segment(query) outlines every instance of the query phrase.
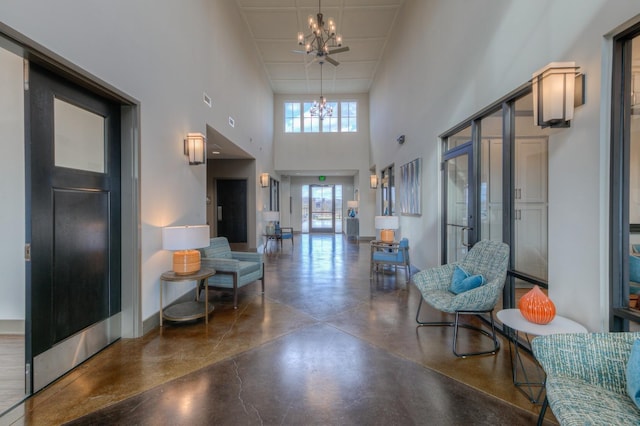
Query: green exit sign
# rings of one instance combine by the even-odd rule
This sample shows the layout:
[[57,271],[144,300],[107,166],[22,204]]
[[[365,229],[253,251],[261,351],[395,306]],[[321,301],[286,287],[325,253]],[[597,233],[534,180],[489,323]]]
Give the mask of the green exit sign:
[[320,176],[319,175],[318,180],[322,182],[326,180],[326,176]]

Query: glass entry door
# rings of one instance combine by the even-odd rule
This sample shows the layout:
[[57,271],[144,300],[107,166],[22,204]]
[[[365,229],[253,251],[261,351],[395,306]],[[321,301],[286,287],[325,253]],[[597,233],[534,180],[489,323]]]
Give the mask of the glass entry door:
[[451,263],[462,259],[474,243],[476,238],[474,213],[476,196],[474,189],[472,170],[473,158],[472,143],[468,142],[451,150],[445,154],[443,167],[444,197],[445,210],[444,215],[444,228],[443,252],[444,256],[443,263]]
[[311,194],[309,210],[311,218],[310,223],[310,232],[321,233],[335,233],[335,188],[331,185],[310,185]]

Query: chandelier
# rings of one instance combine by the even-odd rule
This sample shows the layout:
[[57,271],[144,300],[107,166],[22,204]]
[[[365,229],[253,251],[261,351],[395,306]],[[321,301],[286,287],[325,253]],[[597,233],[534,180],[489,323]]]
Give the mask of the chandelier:
[[[321,12],[321,2],[318,0],[318,12],[315,18],[311,14],[308,18],[308,24],[311,31],[307,36],[303,32],[299,32],[297,37],[299,46],[305,45],[305,54],[314,54],[318,57],[325,57],[331,53],[338,53],[344,51],[349,51],[348,47],[339,50],[331,49],[342,46],[342,36],[336,33],[336,25],[333,18],[329,18],[325,26],[323,15]],[[338,63],[332,59],[327,57],[327,60],[334,65],[338,65]]]
[[312,117],[318,117],[321,121],[326,117],[331,117],[333,112],[333,107],[327,104],[326,98],[322,95],[322,68],[323,62],[320,62],[320,101],[314,101],[309,111]]

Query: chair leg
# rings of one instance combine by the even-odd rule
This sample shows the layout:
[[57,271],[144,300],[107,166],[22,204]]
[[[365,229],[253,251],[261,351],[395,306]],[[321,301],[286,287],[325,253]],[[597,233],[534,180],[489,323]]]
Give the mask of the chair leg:
[[[500,349],[500,344],[497,339],[493,315],[493,310],[488,310],[486,311],[456,311],[455,316],[455,324],[453,348],[453,353],[458,357],[463,357],[488,354],[494,354]],[[460,327],[474,330],[492,339],[493,341],[493,349],[486,351],[463,353],[457,353],[457,335],[459,326]],[[459,324],[459,314],[468,314],[477,315],[482,313],[487,313],[490,315],[491,333],[488,332],[480,328],[466,324]]]
[[235,273],[233,275],[233,289],[234,305],[234,309],[237,309],[238,305],[237,301],[238,299],[238,275],[239,274]]
[[[426,322],[418,320],[423,300],[421,296],[416,316],[416,322],[421,326],[450,326],[454,327],[453,350],[454,355],[464,358],[468,356],[482,355],[485,354],[494,354],[500,349],[500,344],[497,338],[493,316],[493,310],[481,311],[455,311],[455,322]],[[492,338],[494,344],[493,349],[487,351],[464,353],[457,353],[457,341],[458,329],[459,327],[474,330],[488,337]],[[492,332],[490,333],[478,327],[466,324],[459,324],[459,314],[469,314],[478,315],[483,313],[488,313],[490,316],[490,320]]]
[[548,405],[548,400],[546,396],[545,396],[538,419],[537,424],[537,426],[542,426]]

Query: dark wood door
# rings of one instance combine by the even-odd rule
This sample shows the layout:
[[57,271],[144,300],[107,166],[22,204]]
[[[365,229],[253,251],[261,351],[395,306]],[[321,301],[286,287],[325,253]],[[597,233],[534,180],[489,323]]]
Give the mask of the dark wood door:
[[247,243],[247,181],[240,179],[218,179],[216,184],[217,200],[217,224],[218,236],[223,236],[227,238],[230,243]]
[[[30,220],[27,224],[27,239],[31,248],[31,261],[27,263],[27,362],[33,366],[34,359],[48,371],[39,373],[37,364],[33,372],[34,391],[84,359],[65,359],[58,361],[61,371],[54,373],[48,370],[51,362],[44,359],[45,354],[68,339],[121,311],[120,212],[120,119],[119,105],[105,100],[31,63],[29,89],[26,98],[28,126],[27,167],[29,178],[27,204]],[[77,349],[69,357],[82,358]],[[46,378],[39,381],[38,374]]]

